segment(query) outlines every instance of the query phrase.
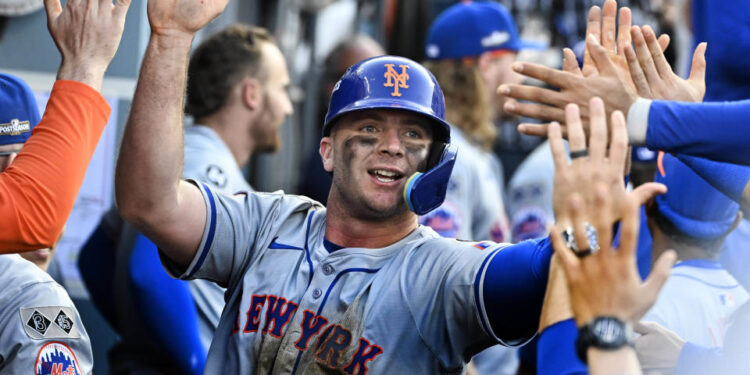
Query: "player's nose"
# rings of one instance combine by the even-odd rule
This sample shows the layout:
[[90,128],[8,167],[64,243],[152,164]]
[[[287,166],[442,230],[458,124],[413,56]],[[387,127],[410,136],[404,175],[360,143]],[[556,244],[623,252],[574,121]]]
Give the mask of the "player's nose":
[[380,144],[380,152],[388,154],[394,156],[403,156],[403,144],[399,136],[397,129],[388,129],[383,132]]

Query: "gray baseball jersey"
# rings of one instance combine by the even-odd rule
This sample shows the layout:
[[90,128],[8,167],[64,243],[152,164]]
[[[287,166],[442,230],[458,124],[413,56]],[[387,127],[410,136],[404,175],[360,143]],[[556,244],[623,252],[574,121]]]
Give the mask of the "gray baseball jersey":
[[[199,180],[208,184],[218,191],[228,194],[244,191],[254,191],[247,182],[230,150],[214,130],[209,127],[200,125],[193,125],[185,129],[184,144],[184,166],[183,177]],[[224,305],[224,289],[213,282],[206,280],[194,280],[188,283],[198,311],[201,336],[201,340],[206,348],[208,348],[218,325]]]
[[0,283],[2,287],[0,295],[0,374],[38,374],[81,375],[90,373],[93,366],[93,357],[90,340],[77,311],[67,292],[46,273],[30,262],[16,254],[0,255]]
[[451,127],[451,143],[459,146],[456,161],[449,183],[445,201],[441,206],[420,218],[420,224],[429,226],[443,237],[467,240],[490,240],[500,242],[510,242],[510,229],[503,202],[504,191],[501,165],[494,155],[484,151],[475,145],[466,140],[459,129]]
[[215,281],[227,287],[228,300],[208,356],[205,372],[209,374],[309,374],[326,373],[365,374],[369,371],[379,374],[454,374],[462,373],[466,362],[475,353],[500,341],[490,327],[483,300],[483,283],[487,264],[505,245],[490,243],[472,243],[442,238],[429,228],[422,226],[400,241],[381,249],[346,248],[329,252],[324,245],[326,209],[308,198],[276,193],[251,193],[225,197],[203,183],[196,183],[203,195],[207,208],[207,221],[199,249],[186,270],[179,270],[164,256],[161,260],[171,273],[185,279],[202,278]]

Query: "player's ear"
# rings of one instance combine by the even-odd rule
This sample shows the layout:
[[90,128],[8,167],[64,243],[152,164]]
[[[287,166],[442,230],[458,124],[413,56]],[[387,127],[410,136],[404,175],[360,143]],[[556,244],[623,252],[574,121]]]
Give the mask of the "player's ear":
[[333,140],[331,136],[327,137],[323,137],[320,142],[319,152],[321,156],[323,164],[324,169],[328,172],[333,172]]
[[261,105],[262,91],[262,87],[259,81],[257,79],[246,77],[240,81],[239,85],[240,85],[239,89],[242,103],[251,110],[255,110],[259,109]]

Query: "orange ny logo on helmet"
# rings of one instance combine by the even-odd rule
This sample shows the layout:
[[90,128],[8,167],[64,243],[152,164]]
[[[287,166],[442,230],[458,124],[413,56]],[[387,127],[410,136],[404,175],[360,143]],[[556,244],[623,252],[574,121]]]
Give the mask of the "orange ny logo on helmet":
[[387,67],[387,71],[385,72],[384,76],[387,80],[383,87],[394,87],[394,91],[390,95],[400,97],[401,93],[399,92],[399,88],[409,88],[407,83],[409,76],[406,70],[410,67],[409,66],[400,64],[401,70],[400,75],[394,68],[394,64],[385,64],[385,67]]

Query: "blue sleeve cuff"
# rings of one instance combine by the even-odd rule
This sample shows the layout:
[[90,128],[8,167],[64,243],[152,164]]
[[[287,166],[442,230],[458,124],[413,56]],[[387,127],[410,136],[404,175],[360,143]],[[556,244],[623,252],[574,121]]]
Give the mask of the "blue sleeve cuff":
[[589,373],[586,365],[578,359],[575,348],[575,342],[577,338],[578,330],[573,319],[569,319],[557,323],[546,328],[540,335],[538,346],[537,367],[537,375],[585,374]]

